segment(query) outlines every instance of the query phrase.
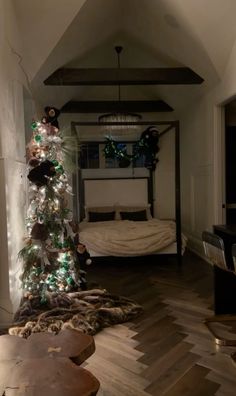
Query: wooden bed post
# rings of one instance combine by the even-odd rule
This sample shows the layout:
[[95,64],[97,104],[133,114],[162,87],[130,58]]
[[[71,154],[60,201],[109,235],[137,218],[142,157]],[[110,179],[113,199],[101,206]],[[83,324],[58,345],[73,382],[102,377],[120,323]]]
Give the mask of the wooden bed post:
[[152,217],[154,214],[154,196],[153,192],[154,188],[154,172],[151,168],[149,171],[148,188],[148,195],[149,201],[151,205],[150,209]]
[[181,266],[182,262],[182,249],[181,228],[181,204],[180,183],[180,151],[179,130],[179,121],[176,121],[175,124],[175,190],[176,212],[176,230],[177,252],[177,257],[179,266]]
[[[78,169],[79,159],[78,152],[76,151],[71,154],[73,156],[73,160],[75,164],[75,171],[72,171],[72,181],[73,201],[73,216],[76,221],[79,221],[80,217],[80,210],[78,201],[79,191],[79,173]],[[78,139],[77,134],[76,127],[74,122],[71,122],[71,131],[72,135],[76,140]]]

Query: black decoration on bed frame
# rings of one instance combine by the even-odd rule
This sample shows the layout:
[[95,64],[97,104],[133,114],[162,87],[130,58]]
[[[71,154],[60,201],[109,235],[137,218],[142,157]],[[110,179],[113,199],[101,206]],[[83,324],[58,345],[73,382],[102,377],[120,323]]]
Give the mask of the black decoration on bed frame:
[[[181,265],[182,259],[182,249],[181,226],[181,203],[180,180],[180,147],[179,136],[180,130],[179,125],[179,121],[138,121],[140,122],[126,123],[120,123],[123,125],[143,125],[147,126],[154,125],[156,126],[161,125],[166,127],[159,135],[160,138],[174,128],[175,134],[175,210],[176,232],[177,252],[177,256],[178,264]],[[153,215],[153,200],[154,202],[153,193],[153,171],[150,171],[150,177],[147,179],[151,182],[148,185],[148,197],[151,204],[151,212]],[[100,122],[71,122],[71,128],[73,133],[77,134],[76,130],[76,126],[100,126]],[[80,180],[80,189],[84,187]],[[84,200],[84,192],[83,195],[83,202]],[[80,206],[83,204],[82,201]]]

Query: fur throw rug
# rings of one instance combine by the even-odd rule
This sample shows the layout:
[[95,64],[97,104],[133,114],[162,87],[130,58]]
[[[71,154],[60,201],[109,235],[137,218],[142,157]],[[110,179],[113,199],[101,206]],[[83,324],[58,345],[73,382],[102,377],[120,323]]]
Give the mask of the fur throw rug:
[[19,308],[15,315],[15,322],[8,331],[10,335],[17,335],[26,338],[32,333],[39,332],[52,332],[56,334],[61,330],[68,328],[75,329],[91,335],[93,335],[103,328],[116,324],[128,321],[132,319],[142,312],[142,308],[133,301],[127,298],[110,294],[105,289],[91,289],[93,290],[82,291],[71,293],[47,293],[47,302],[42,310],[42,304],[40,304],[40,298],[36,296],[30,298],[24,297],[22,300]]

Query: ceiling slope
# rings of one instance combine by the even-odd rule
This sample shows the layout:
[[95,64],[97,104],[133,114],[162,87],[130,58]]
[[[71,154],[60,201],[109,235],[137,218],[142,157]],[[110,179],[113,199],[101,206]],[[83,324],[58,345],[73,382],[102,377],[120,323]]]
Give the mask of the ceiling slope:
[[49,55],[63,35],[86,0],[71,0],[67,1],[63,0],[13,0],[15,8],[19,29],[23,44],[22,63],[28,75],[30,81],[33,79]]
[[[60,86],[50,87],[43,84],[44,80],[59,68],[116,68],[117,61],[113,46],[121,44],[124,48],[121,59],[121,68],[153,68],[188,67],[204,79],[204,83],[199,86],[130,86],[122,87],[122,100],[162,100],[178,110],[219,82],[227,62],[236,37],[236,25],[233,20],[236,13],[236,0],[98,0],[76,1],[42,0],[37,4],[35,15],[33,15],[35,4],[29,0],[16,1],[20,25],[23,33],[25,48],[24,65],[28,64],[33,72],[32,86],[38,100],[44,105],[48,103],[61,107],[70,100],[81,101],[112,100],[116,99],[116,87],[102,86]],[[22,9],[22,4],[29,6]],[[57,4],[55,13],[53,8]],[[65,12],[65,22],[63,17]]]

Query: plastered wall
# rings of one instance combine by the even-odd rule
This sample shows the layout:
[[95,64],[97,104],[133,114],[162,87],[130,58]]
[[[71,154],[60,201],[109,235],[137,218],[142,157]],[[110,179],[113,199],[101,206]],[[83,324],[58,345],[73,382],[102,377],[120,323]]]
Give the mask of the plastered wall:
[[23,90],[24,76],[19,65],[19,57],[16,53],[21,53],[21,48],[13,4],[11,0],[0,0],[0,56],[1,60],[0,67],[0,176],[0,208],[1,212],[0,221],[0,319],[0,325],[10,322],[12,318],[12,314],[16,309],[20,298],[21,292],[19,282],[20,264],[17,260],[17,254],[22,245],[22,237],[24,233],[24,217],[25,195],[24,177],[25,169],[25,147],[23,97]]
[[175,135],[174,128],[161,137],[159,143],[160,150],[158,156],[159,161],[157,164],[156,170],[154,176],[154,213],[155,217],[162,219],[175,219]]
[[236,44],[235,44],[230,55],[227,66],[222,74],[221,82],[204,96],[195,101],[187,110],[182,112],[180,119],[181,172],[182,220],[184,230],[189,239],[189,247],[199,254],[203,255],[203,250],[201,240],[201,234],[204,229],[212,230],[212,225],[224,222],[224,213],[222,209],[222,204],[224,201],[224,166],[223,161],[224,117],[222,109],[225,104],[236,96],[236,76],[235,72],[236,62]]

